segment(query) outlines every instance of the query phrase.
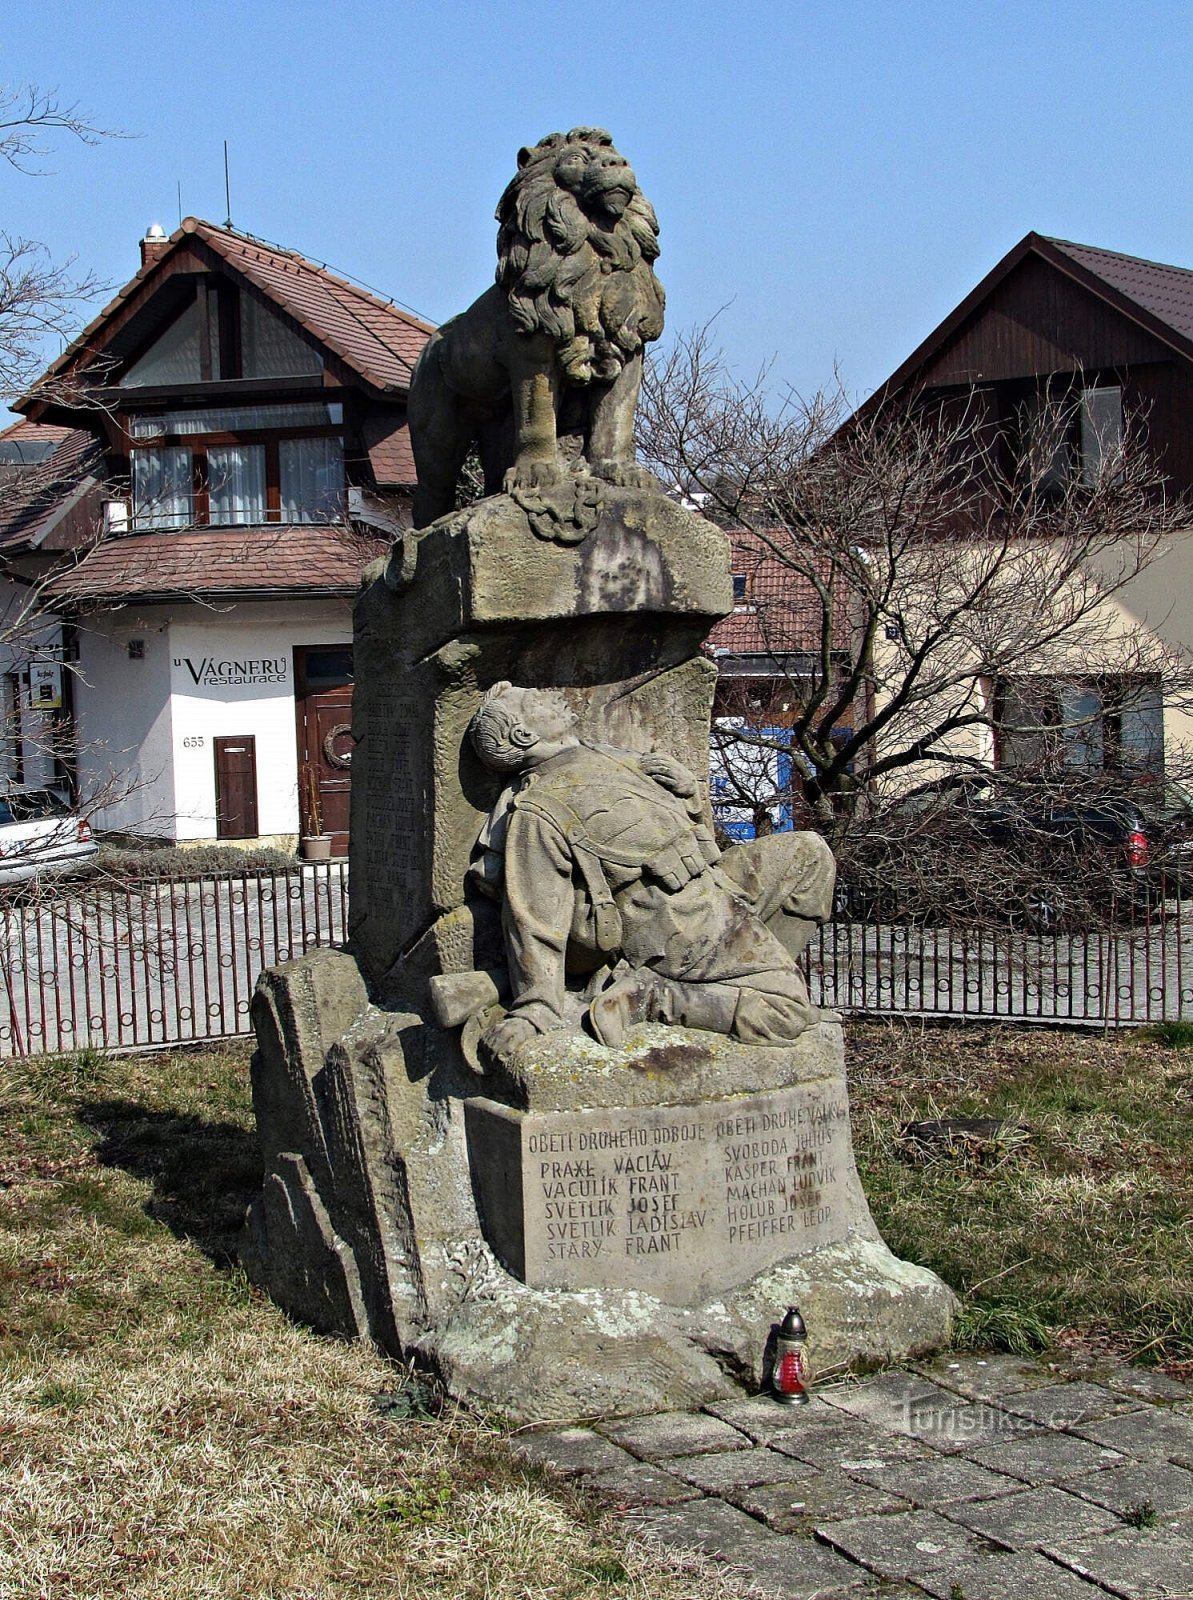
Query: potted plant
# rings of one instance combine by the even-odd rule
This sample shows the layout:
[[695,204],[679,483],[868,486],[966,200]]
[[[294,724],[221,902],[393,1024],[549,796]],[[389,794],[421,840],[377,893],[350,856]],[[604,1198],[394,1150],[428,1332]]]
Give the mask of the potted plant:
[[305,818],[308,830],[301,836],[301,851],[303,859],[311,861],[330,859],[332,836],[324,833],[321,807],[317,777],[313,767],[308,766],[305,773],[306,789]]

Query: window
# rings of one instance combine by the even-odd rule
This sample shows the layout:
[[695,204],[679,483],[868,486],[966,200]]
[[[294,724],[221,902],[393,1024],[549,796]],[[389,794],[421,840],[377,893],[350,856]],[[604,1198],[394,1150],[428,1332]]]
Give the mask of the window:
[[132,458],[132,486],[135,524],[139,530],[153,530],[190,526],[194,519],[192,454],[186,447],[155,447],[134,452]]
[[1110,676],[1099,678],[1055,680],[1020,679],[1003,681],[996,695],[997,763],[1000,767],[1041,773],[1109,771],[1136,778],[1160,777],[1164,771],[1163,710],[1159,683],[1153,679]]
[[744,604],[747,596],[747,580],[745,574],[732,573],[732,587],[734,605]]
[[1046,492],[1062,493],[1076,478],[1088,486],[1095,485],[1104,464],[1115,457],[1123,444],[1122,386],[1102,383],[1078,389],[1072,379],[1033,391],[1016,406],[1020,449],[1035,482]]
[[239,378],[318,377],[324,369],[319,349],[267,303],[223,276],[200,276],[172,322],[136,356],[119,381],[123,386],[138,387],[216,381]]
[[231,527],[283,522],[313,523],[337,520],[342,514],[345,497],[340,404],[316,401],[291,404],[209,407],[140,414],[128,419],[132,467],[134,532],[201,525]]

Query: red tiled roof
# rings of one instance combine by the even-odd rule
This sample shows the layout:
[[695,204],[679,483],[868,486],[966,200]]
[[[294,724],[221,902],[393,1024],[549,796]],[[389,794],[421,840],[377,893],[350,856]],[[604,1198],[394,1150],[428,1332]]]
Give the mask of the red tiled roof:
[[1133,256],[1050,237],[1047,241],[1065,255],[1147,310],[1187,338],[1193,339],[1193,270],[1155,262]]
[[92,341],[107,320],[141,289],[173,251],[197,237],[270,300],[378,389],[406,393],[414,363],[434,327],[294,252],[190,216],[49,368],[42,382],[68,369],[82,356],[96,355],[100,345]]
[[[716,653],[776,656],[820,650],[823,621],[822,601],[810,578],[781,557],[764,538],[742,529],[730,531],[733,574],[745,578],[746,598],[735,602],[735,611],[714,626],[707,644]],[[846,598],[839,585],[834,597],[834,634],[845,648]],[[784,535],[780,530],[772,536],[775,547],[782,552]],[[827,579],[830,566],[825,562],[822,576]],[[792,559],[807,561],[805,552]]]
[[48,424],[20,421],[0,433],[0,441],[55,446],[46,458],[24,465],[0,466],[0,545],[9,551],[39,546],[46,542],[63,516],[68,515],[87,492],[98,492],[98,483],[104,472],[103,453],[97,441],[88,431]]
[[385,549],[385,543],[339,529],[313,525],[281,525],[265,527],[210,529],[132,535],[104,540],[73,568],[58,575],[48,584],[48,592],[61,601],[109,601],[135,597],[221,596],[230,597],[284,593],[352,594],[358,588],[362,567]]
[[416,471],[407,422],[404,416],[400,419],[375,414],[365,417],[362,426],[363,437],[377,484],[412,486],[416,483]]

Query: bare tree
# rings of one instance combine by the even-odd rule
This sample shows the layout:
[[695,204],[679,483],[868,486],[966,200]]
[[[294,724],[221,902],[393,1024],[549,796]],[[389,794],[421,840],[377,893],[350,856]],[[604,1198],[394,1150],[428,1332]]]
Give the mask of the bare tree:
[[639,454],[669,487],[732,531],[738,603],[724,660],[712,767],[721,800],[763,820],[784,804],[840,844],[892,794],[951,770],[989,769],[1007,732],[1008,702],[1014,697],[1019,758],[1025,763],[1028,736],[1056,733],[1055,714],[1029,710],[1025,686],[1097,681],[1152,688],[1169,704],[1188,697],[1193,681],[1188,658],[1145,628],[1126,626],[1117,602],[1164,549],[1188,512],[1169,495],[1135,418],[1085,471],[1057,473],[1057,454],[1074,399],[1062,395],[1034,417],[1031,434],[989,426],[977,393],[945,404],[899,400],[852,412],[840,389],[808,400],[771,394],[766,373],[747,383],[735,377],[705,328],[675,342],[648,368],[639,420]]

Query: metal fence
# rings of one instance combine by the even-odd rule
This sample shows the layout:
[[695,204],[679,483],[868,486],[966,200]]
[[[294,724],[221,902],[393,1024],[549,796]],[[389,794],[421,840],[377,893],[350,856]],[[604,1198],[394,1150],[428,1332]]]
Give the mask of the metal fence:
[[[0,908],[0,1056],[70,1051],[87,1046],[115,1049],[221,1039],[250,1032],[249,1003],[260,970],[314,948],[345,942],[349,882],[345,863],[332,861],[284,871],[129,884],[90,883],[8,900]],[[812,998],[847,1013],[963,1017],[1116,1026],[1193,1017],[1193,918],[1183,918],[1181,901],[1173,897],[1081,933],[1035,933],[1005,926],[976,928],[838,920],[819,930],[806,954]]]
[[10,899],[0,911],[0,1056],[99,1048],[135,1047],[218,1039],[250,1032],[249,1003],[259,972],[315,947],[346,940],[348,892],[346,863],[297,865],[293,870],[131,883],[87,883]]

